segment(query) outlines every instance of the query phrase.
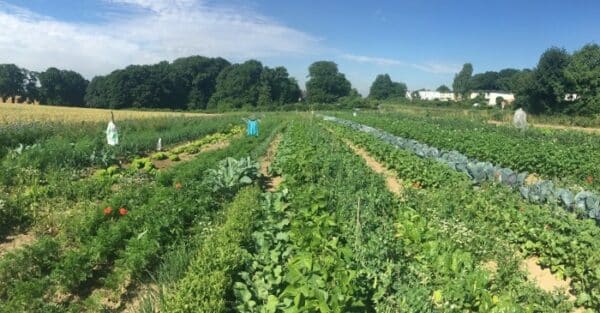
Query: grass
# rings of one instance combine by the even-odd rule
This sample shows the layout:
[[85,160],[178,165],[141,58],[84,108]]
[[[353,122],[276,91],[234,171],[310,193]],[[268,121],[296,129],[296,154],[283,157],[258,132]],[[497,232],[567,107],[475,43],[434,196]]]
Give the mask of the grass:
[[[39,105],[0,103],[0,125],[17,122],[37,122],[44,121],[61,122],[65,121],[74,122],[88,122],[109,121],[111,110],[104,109],[82,108]],[[115,120],[147,118],[171,116],[202,116],[208,114],[200,113],[168,112],[148,111],[121,110],[114,110]]]

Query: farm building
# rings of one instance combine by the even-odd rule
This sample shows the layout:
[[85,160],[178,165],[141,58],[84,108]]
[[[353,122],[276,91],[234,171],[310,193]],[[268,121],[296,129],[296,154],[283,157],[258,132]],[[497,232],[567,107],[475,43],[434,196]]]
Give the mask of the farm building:
[[470,93],[470,99],[474,99],[478,97],[478,96],[482,96],[487,100],[487,104],[490,106],[495,106],[496,104],[496,100],[499,96],[500,97],[504,100],[506,104],[508,104],[512,103],[515,99],[514,94],[512,93],[501,91],[475,91]]
[[420,99],[427,100],[439,100],[444,101],[455,100],[455,98],[454,94],[450,92],[446,93],[442,92],[427,90],[420,90],[422,91],[418,91],[418,92]]

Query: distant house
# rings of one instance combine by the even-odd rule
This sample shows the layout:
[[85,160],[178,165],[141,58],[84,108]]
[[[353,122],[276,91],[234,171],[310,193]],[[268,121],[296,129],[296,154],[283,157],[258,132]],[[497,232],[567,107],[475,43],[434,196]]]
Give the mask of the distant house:
[[564,98],[565,101],[572,102],[578,99],[580,97],[577,94],[573,93],[569,94],[566,94]]
[[506,92],[502,91],[475,91],[470,93],[470,99],[474,99],[478,97],[478,96],[482,96],[487,100],[487,104],[490,106],[495,106],[496,104],[496,98],[501,97],[506,105],[511,103],[514,102],[515,98],[513,93]]
[[455,98],[454,94],[450,92],[446,93],[442,92],[427,90],[420,90],[422,91],[418,91],[418,92],[420,99],[427,100],[439,100],[444,101],[455,100]]

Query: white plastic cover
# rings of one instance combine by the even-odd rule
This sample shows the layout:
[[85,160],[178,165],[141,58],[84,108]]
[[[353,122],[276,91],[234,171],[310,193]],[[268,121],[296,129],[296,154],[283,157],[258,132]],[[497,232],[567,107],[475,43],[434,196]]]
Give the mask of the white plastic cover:
[[106,131],[107,141],[109,145],[113,146],[118,145],[119,141],[117,126],[112,122],[114,121],[110,121],[108,124]]
[[517,109],[514,115],[513,122],[514,126],[520,129],[527,129],[528,125],[527,124],[527,116],[525,111],[521,108]]

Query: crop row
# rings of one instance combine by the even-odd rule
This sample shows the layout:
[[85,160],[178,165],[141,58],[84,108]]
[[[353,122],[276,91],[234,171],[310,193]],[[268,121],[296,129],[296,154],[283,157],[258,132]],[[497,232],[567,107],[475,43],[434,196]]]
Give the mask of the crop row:
[[457,171],[467,174],[475,183],[479,184],[485,181],[495,181],[518,189],[522,197],[534,203],[544,203],[559,204],[569,211],[574,211],[581,217],[595,219],[600,222],[600,196],[588,191],[577,190],[573,191],[566,188],[555,187],[554,182],[549,180],[528,181],[529,173],[525,172],[518,173],[510,169],[477,160],[471,159],[454,150],[450,151],[440,150],[414,140],[398,137],[378,129],[351,121],[330,117],[325,118],[361,131],[366,132],[401,149],[405,149],[425,158],[430,158],[447,165]]
[[339,136],[348,138],[374,155],[378,160],[397,172],[400,177],[406,181],[407,186],[418,186],[417,190],[409,187],[406,191],[410,194],[406,197],[409,206],[430,220],[440,219],[445,220],[443,228],[450,228],[449,237],[459,236],[463,233],[457,225],[463,225],[468,233],[463,239],[464,248],[485,259],[489,259],[495,254],[520,252],[524,257],[531,256],[539,257],[541,265],[548,268],[560,278],[567,277],[571,279],[571,292],[577,296],[576,304],[596,310],[600,310],[600,272],[596,269],[600,256],[600,230],[592,220],[580,220],[573,214],[564,211],[553,205],[538,205],[528,203],[507,187],[494,184],[485,184],[480,187],[473,187],[467,177],[435,161],[422,158],[382,141],[374,140],[372,136],[333,124],[328,124]]
[[[50,216],[54,215],[51,205],[66,198],[79,198],[65,201],[59,205],[68,205],[74,202],[89,201],[93,199],[103,199],[98,196],[104,194],[102,190],[119,180],[125,174],[134,174],[139,171],[152,174],[156,169],[150,158],[161,160],[167,158],[177,162],[181,153],[193,154],[199,152],[200,148],[208,144],[226,140],[241,133],[243,129],[239,126],[235,126],[223,133],[214,133],[184,145],[178,146],[165,152],[158,152],[147,158],[136,158],[128,166],[118,165],[113,165],[105,169],[98,169],[93,176],[78,174],[79,170],[75,168],[48,169],[43,171],[36,171],[31,168],[21,168],[20,176],[11,176],[13,184],[0,194],[0,239],[11,231],[28,228],[33,223],[38,224],[42,229],[49,217],[39,216],[43,213]],[[83,186],[92,186],[85,189],[97,188],[95,194],[86,193],[84,198],[71,195],[73,185],[77,185],[76,190]],[[210,131],[210,127],[203,130]]]
[[485,235],[478,234],[476,238],[469,238],[470,232],[455,233],[455,229],[448,229],[441,219],[430,219],[414,207],[412,201],[402,202],[386,189],[383,179],[374,173],[341,141],[331,136],[315,122],[292,125],[281,143],[273,169],[284,175],[284,187],[280,193],[267,197],[260,209],[253,237],[252,258],[233,286],[238,305],[230,309],[239,312],[393,312],[437,311],[450,312],[479,311],[500,312],[538,309],[545,312],[562,312],[571,305],[562,298],[554,298],[525,282],[515,264],[503,269],[501,274],[491,275],[481,265],[487,255],[470,251],[469,239],[483,241]]
[[382,129],[400,137],[414,139],[438,148],[458,151],[469,157],[489,162],[521,172],[536,173],[567,185],[576,185],[600,191],[600,136],[570,132],[554,132],[549,134],[538,130],[530,130],[526,132],[520,132],[514,129],[485,125],[464,120],[436,119],[395,114],[383,116],[372,114],[362,114],[356,117],[344,114],[344,118],[351,119],[364,124]]
[[119,306],[122,294],[148,270],[152,270],[170,248],[196,235],[235,194],[240,185],[246,184],[254,178],[257,172],[257,165],[247,161],[221,160],[227,157],[256,156],[265,151],[266,147],[263,141],[280,121],[273,119],[264,123],[265,135],[255,139],[234,139],[228,148],[205,153],[201,157],[168,170],[156,173],[156,177],[133,184],[119,184],[118,192],[101,202],[73,214],[62,224],[63,228],[56,236],[43,236],[32,245],[4,256],[0,261],[0,311],[56,312],[73,311],[96,311],[104,309],[114,309]]

